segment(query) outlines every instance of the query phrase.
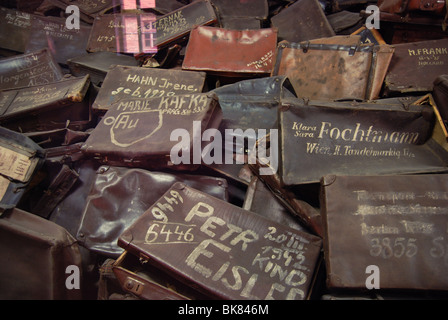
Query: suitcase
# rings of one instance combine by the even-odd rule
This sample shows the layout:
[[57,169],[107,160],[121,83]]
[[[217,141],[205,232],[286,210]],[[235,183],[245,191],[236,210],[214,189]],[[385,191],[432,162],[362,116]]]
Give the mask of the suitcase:
[[385,12],[380,12],[380,18],[381,28],[378,30],[382,35],[384,39],[387,43],[392,45],[404,43],[408,43],[432,40],[437,40],[447,38],[448,34],[446,30],[443,29],[444,23],[443,17],[437,17],[433,15],[409,13],[407,13],[405,18],[399,14],[393,14]]
[[[446,251],[447,241],[446,237],[448,189],[446,174],[429,175],[375,176],[366,177],[329,175],[322,178],[322,211],[325,227],[324,255],[327,269],[327,284],[329,288],[366,290],[367,284],[373,285],[369,278],[373,271],[367,272],[367,266],[375,265],[379,271],[377,282],[380,289],[443,290],[448,290],[448,280],[445,276],[448,259]],[[351,248],[347,251],[347,243]]]
[[25,52],[32,52],[47,47],[50,51],[58,63],[63,66],[67,66],[67,60],[86,52],[87,43],[91,30],[91,26],[89,25],[81,24],[79,29],[68,29],[66,26],[66,18],[52,17],[50,16],[46,17],[34,15],[31,20],[31,28]]
[[299,0],[285,8],[271,18],[271,22],[272,26],[278,29],[278,35],[279,41],[286,41],[295,43],[314,39],[335,36],[335,32],[328,21],[324,12],[321,6],[317,0]]
[[291,213],[283,205],[272,193],[262,180],[255,176],[251,179],[242,208],[260,215],[266,218],[300,231],[309,232],[302,224],[302,222]]
[[135,98],[150,98],[163,97],[181,94],[193,94],[202,93],[206,75],[202,72],[192,72],[172,69],[159,69],[135,67],[115,66],[107,74],[99,92],[92,106],[92,110],[98,114],[103,114],[109,109],[111,104],[118,102],[124,99]]
[[318,197],[314,196],[319,192],[314,190],[316,186],[305,188],[309,190],[303,190],[291,188],[286,188],[282,185],[281,178],[278,167],[278,163],[274,166],[266,161],[264,155],[268,154],[272,155],[271,150],[271,146],[275,149],[274,138],[269,135],[259,139],[257,142],[258,151],[255,163],[249,163],[249,167],[255,176],[262,182],[276,198],[283,207],[309,232],[321,237],[323,236],[323,230],[322,221],[318,207],[319,203]]
[[230,299],[307,299],[315,268],[321,249],[321,238],[281,225],[189,187],[180,183],[176,183],[130,227],[121,234],[118,244],[127,251],[211,298]]
[[[0,240],[1,245],[0,266],[0,277],[3,289],[0,293],[1,299],[8,300],[77,300],[82,298],[82,275],[81,256],[78,245],[73,237],[63,228],[47,220],[17,208],[5,212],[0,218]],[[68,267],[78,271],[78,281],[72,280],[75,284],[79,281],[80,289],[72,288],[66,283],[73,284],[70,277],[77,275],[72,271],[67,273]]]
[[21,11],[0,7],[0,28],[2,31],[0,34],[0,48],[16,53],[24,53],[26,49],[26,45],[28,41],[31,25],[31,21],[32,15],[28,13]]
[[[170,280],[172,282],[175,280],[170,279],[156,270],[156,269],[149,266],[140,264],[139,259],[125,252],[112,264],[112,271],[117,282],[123,291],[139,298],[139,299],[154,300],[190,300],[187,296],[179,293],[171,287]],[[181,287],[185,288],[187,286],[184,285]],[[187,288],[191,292],[191,288]]]
[[63,75],[61,69],[48,49],[42,49],[31,53],[17,55],[7,58],[0,59],[0,90],[12,89],[24,87],[28,87],[41,85],[45,85],[59,81],[63,78]]
[[5,0],[3,1],[2,2],[2,6],[9,8],[15,8],[16,10],[25,12],[32,13],[40,6],[43,1],[44,0]]
[[185,36],[189,37],[189,34],[194,27],[199,26],[211,25],[217,23],[217,16],[209,0],[199,0],[191,2],[191,3],[169,13],[163,16],[157,18],[153,26],[156,30],[156,40],[155,45],[160,48],[162,48],[175,41]]
[[83,76],[88,74],[92,83],[100,87],[102,84],[108,72],[116,66],[120,65],[123,66],[139,67],[139,61],[133,57],[128,55],[120,54],[104,51],[99,52],[89,53],[85,53],[67,60],[67,64],[71,74],[77,77]]
[[192,288],[167,275],[156,268],[148,264],[142,264],[137,257],[125,251],[112,265],[112,270],[123,291],[127,292],[145,300],[208,300],[209,298],[201,294]]
[[223,114],[223,118],[219,129],[223,137],[228,135],[232,140],[231,149],[223,149],[233,153],[247,155],[247,150],[251,148],[258,138],[265,135],[277,127],[277,112],[278,102],[284,97],[296,97],[295,93],[288,79],[283,76],[275,76],[273,77],[265,77],[257,79],[251,79],[239,81],[237,83],[225,85],[211,91],[217,95]]
[[123,249],[117,246],[118,236],[154,203],[176,182],[181,182],[228,202],[227,183],[225,179],[211,177],[200,175],[177,174],[119,167],[101,166],[97,171],[86,201],[79,227],[76,234],[76,238],[82,246],[92,251],[107,257],[116,258],[123,253]]
[[362,26],[362,27],[354,31],[351,35],[358,35],[361,37],[360,40],[361,43],[372,43],[375,45],[382,45],[386,44],[386,43],[381,34],[378,30],[374,29],[375,28],[370,29],[364,26]]
[[359,12],[360,9],[366,8],[369,4],[370,3],[374,4],[378,1],[376,0],[372,0],[374,1],[368,0],[333,0],[330,5],[331,9],[329,9],[333,12],[337,12],[345,10],[349,10],[353,12]]
[[229,1],[221,0],[212,0],[211,2],[217,14],[221,28],[237,30],[252,29],[259,29],[268,24],[269,9],[267,0],[251,0],[247,1],[233,0]]
[[[127,13],[103,15],[96,17],[93,24],[87,47],[88,52],[102,51],[123,52],[118,49],[125,49],[125,39],[124,35],[131,32],[135,34],[140,34],[151,26],[148,32],[150,37],[155,34],[154,41],[149,47],[157,47],[160,49],[165,47],[172,43],[183,40],[181,38],[187,36],[193,27],[199,25],[207,25],[215,23],[217,20],[214,10],[208,0],[201,0],[182,7],[167,14],[159,17],[154,21],[154,15],[147,13]],[[134,23],[134,28],[131,22],[136,19],[140,19],[140,28]],[[126,22],[127,18],[130,22],[129,27]]]
[[288,77],[299,97],[311,99],[326,100],[352,99],[357,100],[373,100],[379,97],[386,73],[394,52],[394,47],[387,45],[375,46],[371,44],[362,44],[359,36],[336,36],[333,37],[298,43],[280,42],[277,51],[277,56],[272,75],[284,75]]
[[32,179],[42,166],[46,156],[45,151],[31,139],[20,133],[16,132],[0,127],[0,217],[5,210],[13,208],[18,204],[25,193]]
[[155,20],[154,14],[150,13],[116,13],[96,17],[92,26],[92,30],[88,39],[87,50],[89,52],[107,51],[111,52],[132,54],[147,53],[153,53],[157,52],[155,41],[155,34],[156,30],[152,27]]
[[385,80],[384,87],[384,94],[388,96],[403,94],[424,94],[432,91],[434,80],[440,75],[448,73],[448,64],[446,60],[448,56],[448,39],[442,39],[440,40],[434,40],[408,43],[398,44],[394,45],[395,51],[389,66]]
[[206,94],[190,94],[148,99],[127,99],[113,104],[92,132],[83,147],[83,152],[89,157],[95,158],[103,164],[158,170],[164,168],[169,168],[175,170],[197,170],[202,162],[202,152],[209,143],[202,136],[205,130],[211,129],[210,133],[215,134],[222,118],[222,113],[216,96],[212,93]]
[[410,99],[382,99],[366,103],[348,102],[304,101],[300,99],[283,100],[279,113],[279,162],[281,182],[286,186],[318,182],[322,176],[330,174],[347,175],[374,175],[446,172],[446,152],[441,145],[431,138],[434,127],[435,118],[431,107],[427,104],[421,105],[414,104],[415,99]]
[[[60,81],[48,84],[31,86],[18,89],[13,89],[5,90],[0,92],[0,122],[2,123],[14,120],[21,120],[21,116],[34,115],[47,111],[58,112],[62,109],[69,108],[67,107],[74,103],[82,104],[90,84],[89,76],[83,77],[65,77]],[[70,118],[65,118],[65,121],[70,120]]]
[[74,185],[79,180],[79,175],[73,164],[84,159],[80,149],[82,144],[88,138],[89,132],[75,131],[66,128],[48,131],[34,132],[23,133],[24,135],[31,139],[37,144],[44,149],[46,156],[45,162],[39,172],[39,178],[34,181],[33,185],[22,199],[19,207],[26,211],[48,219],[51,213],[54,209],[70,192]]
[[[231,30],[220,28],[204,26],[200,26],[191,31],[190,36],[181,69],[193,71],[202,71],[223,76],[244,76],[248,77],[269,75],[272,70],[275,59],[275,54],[277,43],[277,30],[272,28],[265,28],[257,30]],[[232,55],[227,54],[232,51]]]
[[448,75],[442,74],[435,79],[433,83],[432,96],[436,105],[436,108],[439,113],[439,115],[444,124],[443,127],[445,127],[448,122]]
[[60,108],[56,112],[53,110],[34,112],[28,113],[16,118],[1,121],[1,125],[11,130],[24,133],[45,131],[61,129],[69,129],[77,131],[81,131],[91,129],[95,126],[97,119],[92,115],[88,101],[84,101],[80,103],[70,103]]
[[360,28],[363,24],[363,20],[362,16],[358,13],[345,10],[339,12],[333,13],[326,16],[327,19],[332,28],[337,35],[344,35],[350,34],[354,31]]
[[383,12],[404,15],[410,12],[415,11],[420,11],[424,13],[438,15],[444,15],[446,11],[445,12],[445,7],[446,3],[441,0],[402,0],[394,1],[378,0],[378,7],[381,12]]

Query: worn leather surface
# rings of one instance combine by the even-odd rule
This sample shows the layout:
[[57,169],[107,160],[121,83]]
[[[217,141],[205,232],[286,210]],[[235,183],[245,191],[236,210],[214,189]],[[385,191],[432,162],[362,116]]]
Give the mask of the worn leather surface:
[[89,75],[82,77],[71,77],[65,78],[60,81],[49,84],[37,85],[15,89],[4,90],[0,94],[0,98],[5,102],[1,105],[0,114],[0,121],[5,122],[17,121],[22,116],[36,115],[43,112],[51,110],[52,111],[60,109],[68,108],[70,104],[83,102],[90,84]]
[[[222,118],[222,112],[215,94],[211,93],[202,94],[190,94],[148,99],[135,99],[123,100],[112,105],[101,121],[92,132],[83,147],[83,151],[87,156],[96,158],[104,164],[133,167],[156,170],[166,168],[177,170],[195,170],[200,166],[202,161],[201,152],[209,142],[201,136],[205,130],[218,128]],[[179,143],[183,143],[179,163],[173,163],[171,153],[176,147],[179,151]],[[183,129],[181,137],[175,133]],[[174,134],[174,138],[170,137]]]
[[330,175],[323,177],[321,182],[322,192],[322,212],[325,228],[324,253],[327,269],[327,283],[330,288],[366,288],[367,278],[372,272],[367,273],[366,268],[371,265],[379,267],[378,285],[382,289],[403,289],[448,290],[448,280],[445,276],[448,260],[446,253],[446,230],[448,218],[447,203],[447,174],[430,175],[374,176],[340,176]]
[[447,122],[448,118],[448,75],[440,75],[434,80],[433,85],[432,95],[442,119]]
[[28,40],[25,52],[31,52],[47,47],[54,57],[55,61],[64,66],[67,66],[67,60],[77,55],[85,53],[85,51],[91,30],[91,26],[86,24],[80,24],[79,29],[68,29],[66,26],[66,18],[60,17],[49,17],[34,15],[31,21],[31,26]]
[[48,48],[43,49],[39,48],[28,53],[0,59],[0,74],[1,78],[0,85],[0,90],[14,89],[31,86],[44,85],[60,81],[63,77],[61,69]]
[[269,28],[246,30],[231,30],[223,28],[210,27],[206,26],[200,26],[195,28],[191,31],[182,66],[184,70],[201,71],[228,76],[257,75],[267,75],[271,72],[275,58],[277,39],[277,30],[274,28]]
[[[211,296],[226,299],[305,299],[308,293],[321,247],[321,239],[313,235],[289,228],[189,187],[181,183],[176,183],[130,227],[121,234],[118,243],[122,248],[185,282],[200,291]],[[173,211],[169,209],[168,204],[172,207]]]
[[296,43],[285,41],[279,43],[276,64],[271,75],[284,75],[288,77],[299,97],[311,99],[326,99],[330,100],[347,99],[371,100],[379,98],[381,87],[394,51],[393,47],[386,45],[372,46],[372,44],[360,44],[360,37],[355,35],[348,37],[338,36],[314,40],[307,42]]
[[24,195],[27,188],[33,178],[40,169],[44,163],[46,155],[45,150],[38,145],[32,140],[23,134],[0,127],[0,146],[1,150],[0,173],[0,212],[13,208],[18,204]]
[[2,281],[1,299],[26,300],[51,300],[82,299],[81,290],[68,290],[66,286],[66,268],[71,265],[78,267],[82,273],[81,256],[77,242],[64,228],[52,222],[22,210],[14,209],[3,214],[0,218],[0,271],[0,277]]
[[151,300],[186,300],[209,299],[209,297],[203,295],[176,279],[171,277],[162,271],[148,264],[141,264],[138,257],[125,251],[112,265],[112,269],[118,282],[124,291],[134,295],[142,299]]
[[283,76],[276,76],[272,77],[265,77],[258,79],[243,80],[236,83],[223,86],[212,90],[217,96],[223,113],[223,117],[219,129],[223,137],[227,136],[225,131],[229,128],[228,135],[232,137],[235,152],[241,154],[247,153],[248,146],[244,144],[244,137],[250,136],[251,131],[246,132],[246,130],[253,130],[257,139],[264,135],[269,133],[269,130],[277,127],[277,108],[280,100],[284,97],[295,97],[295,92],[287,77]]
[[434,13],[439,15],[444,13],[445,9],[446,2],[442,0],[378,0],[378,6],[380,11],[390,13],[403,15],[411,11],[418,11],[429,12]]
[[391,174],[445,172],[447,168],[447,155],[445,150],[431,138],[435,120],[432,108],[427,105],[403,104],[396,100],[382,99],[366,103],[346,102],[304,102],[301,98],[287,101],[283,99],[283,108],[279,111],[280,137],[279,141],[280,155],[280,177],[284,185],[291,185],[318,182],[322,176],[329,174],[378,175]]
[[96,172],[92,186],[86,199],[84,209],[76,237],[82,245],[93,251],[115,258],[124,251],[117,244],[118,236],[139,217],[176,182],[182,182],[223,200],[228,201],[226,180],[219,178],[182,174],[175,174],[119,167],[101,166]]

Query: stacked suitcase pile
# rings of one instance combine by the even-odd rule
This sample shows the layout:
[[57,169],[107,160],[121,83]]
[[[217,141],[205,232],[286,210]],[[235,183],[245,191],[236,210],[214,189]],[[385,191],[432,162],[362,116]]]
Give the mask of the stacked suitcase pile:
[[[156,0],[152,6],[125,7],[133,1],[14,0],[1,2],[0,13],[0,299],[149,299],[153,300],[252,299],[427,299],[448,297],[448,136],[448,37],[445,1],[243,0]],[[80,11],[80,28],[69,28],[67,6],[76,5]],[[380,29],[367,28],[374,18]]]

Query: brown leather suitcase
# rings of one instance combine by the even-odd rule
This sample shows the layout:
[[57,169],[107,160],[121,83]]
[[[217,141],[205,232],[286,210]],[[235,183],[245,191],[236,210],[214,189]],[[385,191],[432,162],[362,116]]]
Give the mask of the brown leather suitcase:
[[24,53],[26,49],[26,45],[28,41],[31,25],[31,21],[32,15],[25,12],[2,7],[0,7],[0,27],[2,31],[0,34],[0,48],[16,53]]
[[103,51],[124,52],[119,50],[126,48],[125,43],[125,35],[133,29],[128,27],[125,19],[140,21],[141,27],[133,32],[141,36],[143,32],[151,26],[148,33],[155,34],[153,46],[160,48],[164,47],[181,40],[182,37],[188,37],[189,33],[194,26],[201,25],[207,25],[215,23],[217,20],[214,10],[208,0],[199,0],[175,10],[162,16],[157,17],[154,22],[154,15],[147,13],[118,13],[98,16],[94,20],[91,33],[88,41],[87,52]]
[[211,297],[225,299],[307,299],[321,247],[321,238],[281,225],[218,199],[205,194],[180,183],[176,183],[129,228],[121,234],[118,244],[130,253],[153,265],[162,271]]
[[270,190],[268,186],[261,180],[258,177],[254,176],[251,180],[249,185],[247,191],[243,206],[243,209],[256,213],[266,218],[287,226],[291,228],[307,232],[308,230],[303,226],[301,221],[290,212]]
[[373,176],[366,177],[329,175],[322,178],[322,211],[326,233],[324,244],[324,253],[327,269],[327,285],[331,288],[366,290],[367,286],[375,283],[372,279],[372,270],[366,270],[370,266],[375,266],[379,289],[448,290],[448,280],[445,275],[448,263],[446,231],[448,215],[447,206],[448,196],[448,181],[445,174],[429,175]]
[[32,140],[23,134],[0,127],[0,216],[5,210],[13,208],[18,204],[24,195],[34,176],[41,168],[44,162],[46,155],[45,150],[38,145]]
[[91,0],[87,1],[83,0],[48,0],[48,2],[61,9],[65,12],[66,8],[70,5],[75,5],[79,8],[80,14],[80,19],[87,23],[92,24],[95,17],[102,15],[107,13],[118,6],[121,2],[112,0]]
[[92,157],[105,164],[158,170],[164,168],[168,168],[176,170],[196,170],[202,163],[202,152],[208,143],[202,139],[202,135],[205,130],[218,128],[222,118],[222,113],[216,95],[212,93],[202,94],[177,95],[159,98],[143,99],[131,99],[121,100],[113,104],[92,132],[83,147],[83,151],[87,156]]
[[[82,104],[90,84],[89,75],[82,77],[65,77],[60,81],[48,84],[31,86],[18,89],[13,89],[5,90],[0,92],[0,123],[8,121],[16,120],[25,115],[35,115],[50,110],[54,113],[64,109],[74,103]],[[68,117],[65,121],[70,120]]]
[[314,39],[335,36],[335,32],[329,23],[321,6],[317,0],[299,0],[285,8],[271,18],[271,22],[272,26],[278,29],[278,37],[280,41],[286,41],[295,43]]
[[299,99],[283,99],[279,114],[279,162],[281,182],[286,186],[318,182],[322,176],[330,174],[347,175],[374,175],[446,172],[447,168],[447,154],[441,145],[431,138],[435,119],[432,108],[427,104],[419,105],[415,103],[416,98],[384,99],[364,103],[352,102],[306,101]]
[[67,60],[86,52],[87,43],[91,30],[91,25],[80,24],[79,29],[68,29],[66,25],[66,19],[57,17],[48,16],[48,17],[33,15],[31,21],[31,25],[25,52],[32,52],[46,47],[52,54],[57,62],[63,66],[67,66]]
[[[404,16],[400,14],[396,14],[384,12],[380,12],[380,20],[381,28],[378,30],[386,42],[392,45],[406,43],[418,42],[432,40],[437,40],[447,38],[448,34],[444,27],[445,24],[444,17],[437,17],[432,14],[409,12]],[[364,15],[364,14],[361,10],[361,14]]]
[[232,139],[232,150],[223,150],[233,152],[236,154],[247,156],[248,150],[255,141],[261,136],[269,134],[270,130],[277,128],[277,112],[278,102],[284,97],[296,97],[295,92],[286,76],[275,76],[237,81],[236,83],[222,86],[211,91],[218,96],[220,106],[223,112],[223,118],[219,129],[223,137],[228,136]]
[[385,95],[409,94],[411,93],[418,94],[424,94],[432,91],[434,80],[440,75],[448,73],[448,39],[443,39],[439,40],[435,40],[398,44],[394,45],[395,51],[389,66],[385,80]]
[[67,287],[67,282],[72,283],[68,276],[74,275],[73,271],[66,273],[68,267],[74,268],[69,270],[78,270],[80,275],[79,282],[80,288],[83,286],[81,256],[77,242],[65,229],[48,220],[19,209],[14,209],[4,213],[0,218],[0,252],[0,280],[3,288],[0,292],[1,299],[8,300],[53,300],[82,299],[82,289]]
[[[257,140],[257,146],[258,151],[255,163],[249,163],[249,167],[257,178],[264,183],[269,190],[289,213],[308,231],[318,236],[323,237],[323,228],[322,221],[318,207],[319,205],[319,200],[312,197],[309,193],[315,194],[314,188],[308,188],[312,191],[297,190],[285,187],[282,183],[278,165],[274,167],[272,163],[266,163],[266,161],[261,155],[271,154],[271,146],[275,148],[273,137],[268,135]],[[268,171],[262,173],[262,169]]]
[[279,43],[275,65],[272,75],[287,75],[299,97],[311,99],[326,100],[352,99],[359,100],[370,100],[379,98],[384,79],[394,52],[394,47],[387,45],[362,44],[359,36],[338,36],[297,43],[293,43],[285,41]]
[[194,72],[171,69],[159,69],[136,67],[116,66],[107,72],[107,74],[99,92],[92,106],[94,112],[102,114],[109,109],[111,104],[118,102],[124,99],[135,98],[150,98],[163,97],[181,94],[193,94],[202,93],[206,75],[202,72]]
[[76,237],[81,245],[96,253],[106,256],[116,258],[123,253],[123,249],[117,246],[118,237],[127,228],[168,190],[176,182],[181,182],[223,200],[228,202],[227,183],[225,179],[200,175],[178,174],[120,167],[101,166],[96,173],[91,188],[85,201],[85,205],[77,232]]
[[[89,159],[83,159],[79,161],[75,161],[69,165],[71,169],[79,175],[75,183],[65,196],[56,206],[51,212],[48,219],[61,226],[64,228],[75,238],[81,222],[86,203],[87,198],[97,175],[97,171],[100,166],[97,162]],[[57,159],[55,160],[59,164],[61,160]]]
[[208,299],[208,297],[200,294],[192,288],[167,275],[156,268],[148,264],[142,264],[137,257],[125,251],[113,264],[112,269],[115,276],[123,291],[127,292],[145,300],[201,300]]
[[215,10],[219,21],[220,27],[228,29],[238,30],[251,29],[259,29],[264,26],[268,25],[268,17],[269,15],[268,0],[251,0],[247,1],[233,0],[210,0]]
[[185,36],[189,36],[189,34],[194,27],[199,26],[211,25],[217,22],[217,16],[209,0],[200,0],[196,1],[193,1],[189,4],[182,7],[156,19],[156,21],[153,25],[156,30],[156,38],[155,45],[160,48],[164,47],[173,42]]
[[86,53],[67,60],[67,64],[71,74],[78,77],[83,76],[88,74],[92,83],[100,87],[101,87],[108,72],[116,66],[120,65],[138,67],[140,63],[135,57],[128,55],[121,54],[104,51],[98,51],[100,52]]
[[[269,75],[272,70],[275,59],[275,55],[277,43],[277,30],[272,28],[266,28],[254,30],[231,30],[220,28],[204,26],[200,26],[191,31],[182,66],[184,70],[200,71],[227,76],[264,76]],[[228,52],[232,52],[231,56]]]
[[448,121],[448,75],[443,74],[439,76],[435,79],[433,83],[432,96],[436,105],[437,110],[440,114],[440,117],[445,124],[445,128]]
[[439,15],[443,15],[446,11],[445,10],[446,3],[442,0],[398,0],[394,1],[380,0],[378,2],[378,7],[380,11],[390,13],[404,15],[412,11],[420,11],[426,13]]
[[16,88],[45,85],[59,81],[63,78],[63,75],[60,67],[49,50],[47,49],[43,49],[32,52],[17,55],[7,58],[0,59],[0,90],[12,89]]

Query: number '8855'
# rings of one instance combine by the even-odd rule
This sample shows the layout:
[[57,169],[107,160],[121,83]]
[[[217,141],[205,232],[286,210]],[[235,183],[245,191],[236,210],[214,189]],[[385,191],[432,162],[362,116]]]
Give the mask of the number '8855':
[[[370,255],[374,257],[381,257],[387,259],[395,257],[396,258],[400,258],[404,257],[411,258],[417,255],[419,250],[418,246],[417,239],[413,238],[397,237],[395,238],[385,237],[383,238],[372,238],[370,241]],[[448,261],[448,244],[446,244],[443,237],[439,237],[432,239],[431,246],[428,251],[429,255],[433,258],[444,258]]]

